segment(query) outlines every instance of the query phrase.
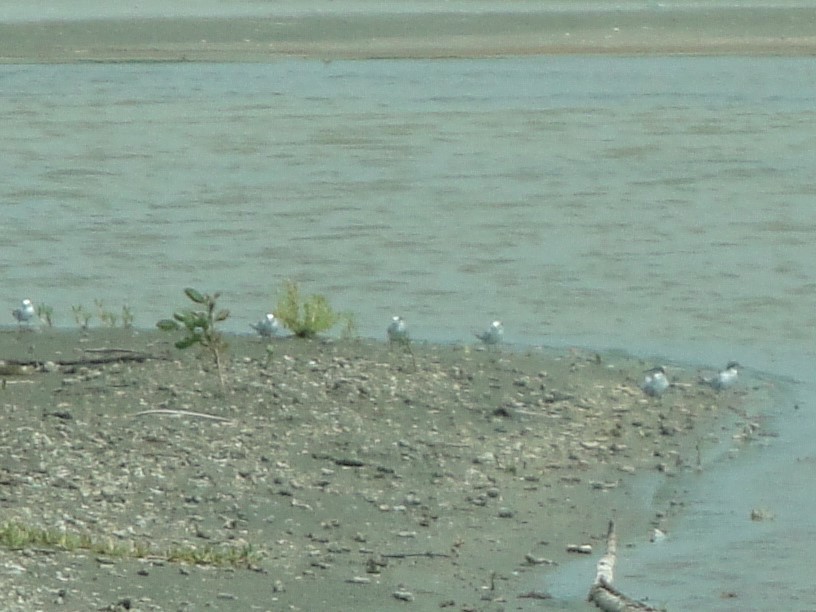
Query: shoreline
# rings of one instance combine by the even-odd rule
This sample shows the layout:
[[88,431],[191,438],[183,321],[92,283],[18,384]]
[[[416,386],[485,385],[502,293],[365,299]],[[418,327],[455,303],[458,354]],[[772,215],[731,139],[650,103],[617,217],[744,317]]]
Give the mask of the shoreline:
[[[602,548],[607,521],[614,517],[623,541],[645,541],[651,527],[669,528],[683,501],[653,508],[645,481],[659,486],[674,475],[707,468],[698,458],[731,441],[753,417],[743,409],[754,393],[748,386],[722,395],[697,384],[699,370],[671,366],[677,386],[659,400],[645,397],[637,386],[645,364],[640,359],[576,349],[508,351],[417,343],[414,359],[380,341],[265,341],[232,335],[226,389],[222,395],[211,366],[194,351],[172,350],[173,333],[95,329],[85,334],[76,331],[10,332],[0,333],[0,357],[45,362],[125,348],[159,357],[145,362],[61,367],[7,379],[0,406],[6,423],[0,444],[12,450],[0,466],[8,500],[5,516],[40,528],[56,528],[161,550],[171,546],[254,545],[261,556],[254,569],[180,565],[160,560],[107,559],[80,551],[45,554],[0,548],[0,560],[25,568],[2,593],[16,593],[30,607],[46,605],[48,594],[64,588],[68,605],[92,610],[123,596],[173,610],[183,602],[211,606],[228,595],[240,607],[273,605],[288,609],[320,609],[333,602],[338,609],[397,610],[406,604],[394,594],[407,593],[424,608],[445,605],[492,610],[511,602],[517,610],[546,608],[548,601],[532,598],[529,583],[546,585],[548,573],[576,558],[567,545],[593,544],[593,560]],[[71,580],[60,583],[54,573],[70,567]],[[199,419],[182,411],[210,414],[226,421]],[[178,410],[179,414],[140,414],[147,410]]]
[[813,33],[813,15],[810,9],[757,7],[751,8],[669,8],[662,10],[552,10],[509,12],[414,12],[394,13],[360,12],[348,16],[338,13],[245,17],[120,18],[0,23],[0,63],[154,62],[269,62],[287,58],[332,59],[397,59],[484,58],[538,55],[776,55],[809,56],[816,54],[816,37]]

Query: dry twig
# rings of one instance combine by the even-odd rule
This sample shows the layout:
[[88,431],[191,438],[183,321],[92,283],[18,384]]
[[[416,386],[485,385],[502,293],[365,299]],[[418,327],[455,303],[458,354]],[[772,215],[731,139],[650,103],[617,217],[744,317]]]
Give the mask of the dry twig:
[[208,419],[223,422],[227,422],[232,423],[233,421],[227,418],[209,414],[183,410],[159,409],[151,409],[132,414],[133,417],[158,414],[162,415],[181,416],[187,416]]

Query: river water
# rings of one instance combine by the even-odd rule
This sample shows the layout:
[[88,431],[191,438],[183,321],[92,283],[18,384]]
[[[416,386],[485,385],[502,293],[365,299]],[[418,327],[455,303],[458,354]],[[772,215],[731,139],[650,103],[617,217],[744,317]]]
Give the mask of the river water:
[[[71,306],[102,300],[110,311],[128,303],[139,326],[148,327],[184,303],[183,286],[222,292],[222,304],[233,311],[227,327],[240,333],[274,306],[283,279],[297,279],[306,291],[325,293],[336,308],[354,313],[361,335],[381,337],[392,314],[402,314],[416,340],[467,341],[494,318],[503,319],[509,344],[621,348],[642,356],[717,365],[733,358],[748,366],[748,373],[795,378],[769,412],[775,437],[742,461],[728,461],[686,484],[691,502],[680,533],[659,549],[640,547],[626,560],[639,586],[673,609],[734,609],[722,592],[740,592],[739,609],[816,609],[816,592],[809,588],[816,495],[812,480],[814,328],[816,196],[816,63],[812,58],[624,57],[593,56],[429,61],[281,61],[264,64],[105,64],[0,66],[0,159],[2,301],[11,310],[23,296],[52,305],[57,326],[74,327]],[[754,524],[746,517],[757,505],[775,512],[776,520]],[[586,593],[585,575],[578,593],[564,588],[558,601],[579,603]]]

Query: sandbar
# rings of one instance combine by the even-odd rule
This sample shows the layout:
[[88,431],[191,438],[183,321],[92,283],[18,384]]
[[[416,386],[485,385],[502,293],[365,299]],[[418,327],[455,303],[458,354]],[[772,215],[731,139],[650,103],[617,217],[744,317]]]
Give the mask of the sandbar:
[[449,11],[437,4],[433,10],[415,1],[396,11],[373,5],[371,9],[345,12],[340,8],[299,12],[270,8],[253,15],[240,14],[123,16],[109,13],[93,19],[84,14],[72,19],[57,17],[0,22],[0,63],[136,62],[141,61],[263,62],[292,57],[324,59],[431,58],[460,58],[574,54],[813,55],[816,50],[816,10],[799,6],[713,6],[672,4],[652,6],[599,4],[577,9],[544,3],[540,9],[526,4],[514,11],[515,3],[498,4],[492,9],[479,5],[479,11],[456,5]]

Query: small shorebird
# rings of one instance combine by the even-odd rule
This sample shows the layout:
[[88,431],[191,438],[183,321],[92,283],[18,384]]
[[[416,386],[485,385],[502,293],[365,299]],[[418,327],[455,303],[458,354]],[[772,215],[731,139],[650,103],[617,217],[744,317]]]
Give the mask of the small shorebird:
[[36,312],[30,299],[27,298],[21,301],[21,307],[13,310],[12,314],[20,326],[23,322],[27,324],[36,316]]
[[391,322],[386,330],[389,343],[400,343],[407,344],[409,340],[407,325],[406,324],[402,317],[394,315]]
[[666,369],[662,366],[660,366],[647,371],[645,379],[641,387],[646,394],[653,397],[657,397],[661,395],[669,388],[670,384],[666,376]]
[[496,319],[485,332],[475,334],[477,338],[487,345],[495,345],[502,341],[504,333],[502,322]]
[[281,331],[280,323],[273,313],[269,313],[256,324],[249,324],[261,337],[266,338],[278,335]]
[[715,376],[709,379],[703,379],[703,382],[709,384],[714,388],[718,390],[724,390],[734,385],[738,378],[738,369],[741,365],[735,361],[729,361],[724,370],[722,370]]

